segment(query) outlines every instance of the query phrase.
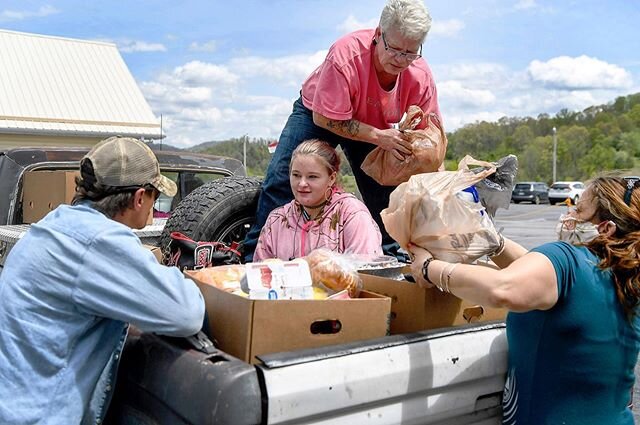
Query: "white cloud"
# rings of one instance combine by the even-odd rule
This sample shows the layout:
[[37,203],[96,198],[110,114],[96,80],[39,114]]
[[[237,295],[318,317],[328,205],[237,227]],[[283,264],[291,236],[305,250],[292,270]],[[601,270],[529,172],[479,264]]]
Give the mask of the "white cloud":
[[493,110],[495,111],[461,112],[450,114],[443,114],[444,125],[447,132],[454,130],[468,124],[480,121],[494,122],[507,115],[499,110]]
[[502,64],[487,62],[479,62],[477,63],[462,63],[435,67],[438,71],[438,75],[442,75],[452,80],[471,81],[484,81],[490,84],[499,82],[508,77],[513,73]]
[[[247,134],[251,137],[278,137],[292,106],[292,99],[269,95],[248,94],[248,87],[256,80],[260,87],[270,88],[283,85],[285,64],[291,64],[299,60],[306,63],[310,62],[303,57],[290,58],[284,57],[271,61],[261,58],[237,58],[224,65],[197,61],[189,62],[157,76],[154,80],[140,83],[140,87],[155,113],[163,116],[163,128],[167,137],[166,142],[176,146],[188,146],[212,140],[218,140]],[[268,73],[259,72],[267,68],[281,70]],[[301,79],[295,83],[299,89]],[[295,93],[295,89],[288,92]]]
[[[323,50],[307,55],[284,56],[273,58],[254,56],[236,57],[224,63],[193,61],[185,63],[140,84],[156,115],[162,114],[167,143],[178,146],[190,146],[210,140],[222,140],[247,134],[251,137],[277,138],[290,114],[292,105],[304,80],[322,61],[327,52]],[[505,116],[515,117],[536,116],[542,113],[556,114],[560,109],[581,110],[589,106],[609,102],[617,96],[629,93],[622,83],[603,85],[597,89],[571,88],[564,82],[560,83],[547,76],[550,69],[555,69],[555,61],[533,61],[528,68],[511,69],[503,64],[491,62],[461,63],[434,66],[440,105],[447,131],[452,131],[466,124],[478,121],[495,121]],[[623,69],[615,65],[589,59],[586,67],[609,71],[609,80]],[[560,67],[575,77],[585,64],[578,61],[571,61],[578,68]]]
[[602,61],[598,59],[583,55],[578,57],[560,56],[544,62],[537,60],[532,61],[527,69],[532,80],[550,87],[569,90],[580,89],[612,89],[629,88],[632,84],[631,74],[619,66]]
[[144,41],[126,40],[115,41],[120,51],[125,53],[140,52],[156,52],[160,51],[163,52],[167,50],[163,44],[159,43],[149,43]]
[[320,65],[326,56],[327,50],[322,50],[309,55],[300,55],[288,56],[277,58],[267,58],[252,56],[232,59],[228,65],[238,74],[243,77],[265,77],[269,79],[290,86],[298,86],[308,77],[310,73]]
[[451,19],[449,20],[440,21],[434,20],[432,27],[429,33],[431,35],[441,37],[454,37],[460,33],[464,29],[465,25],[464,22],[458,19]]
[[5,10],[0,13],[0,22],[23,20],[31,18],[39,18],[48,16],[59,13],[60,11],[54,7],[50,5],[44,5],[34,11],[24,10],[19,11],[15,10]]
[[176,68],[173,73],[174,77],[190,86],[207,85],[212,85],[231,86],[237,84],[239,77],[232,72],[227,67],[199,61],[191,61],[182,66]]
[[436,78],[440,75],[447,79],[436,79],[440,106],[447,130],[451,131],[465,124],[483,120],[494,121],[504,116],[514,117],[537,116],[542,113],[554,115],[562,109],[580,111],[589,106],[608,103],[618,96],[633,92],[631,75],[621,67],[590,58],[580,57],[561,61],[551,60],[547,62],[533,61],[526,69],[511,69],[499,63],[468,63],[434,66]]
[[533,8],[538,7],[536,0],[519,0],[514,7],[515,9],[520,10],[532,9]]
[[489,90],[485,89],[477,89],[466,87],[459,81],[445,81],[437,85],[437,86],[440,99],[444,99],[453,104],[474,107],[485,107],[494,103],[497,97]]
[[189,51],[204,52],[212,52],[216,51],[218,46],[218,42],[215,40],[211,40],[203,43],[193,42],[191,43],[189,47]]
[[588,106],[607,102],[611,100],[606,94],[600,95],[587,91],[574,91],[533,89],[532,93],[523,93],[515,95],[509,99],[508,104],[511,110],[523,112],[517,115],[536,115],[542,112],[556,112],[564,108],[571,110],[581,110]]
[[337,26],[338,31],[346,34],[347,33],[362,29],[371,28],[375,28],[378,26],[379,20],[378,18],[374,18],[367,21],[360,21],[352,15],[349,15],[345,20]]

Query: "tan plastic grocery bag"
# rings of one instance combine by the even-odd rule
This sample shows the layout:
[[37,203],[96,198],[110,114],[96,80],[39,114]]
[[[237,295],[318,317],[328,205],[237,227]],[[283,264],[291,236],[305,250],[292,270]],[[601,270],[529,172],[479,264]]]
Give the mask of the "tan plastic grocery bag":
[[436,171],[444,159],[447,145],[447,139],[442,125],[436,114],[431,113],[426,116],[427,124],[425,129],[413,130],[425,117],[423,111],[417,106],[413,105],[409,108],[405,119],[400,123],[399,128],[408,138],[412,146],[412,154],[401,161],[394,157],[392,153],[379,147],[372,150],[365,158],[360,168],[381,185],[394,186],[407,181],[413,175],[429,172]]
[[[458,171],[449,171],[428,173],[412,176],[408,182],[401,184],[391,193],[389,207],[380,213],[387,232],[405,249],[411,243],[428,250],[437,259],[453,262],[469,263],[483,256],[496,251],[499,247],[499,235],[487,213],[481,204],[466,199],[458,193],[495,172],[496,168],[494,164],[476,160],[467,155],[459,162]],[[478,165],[486,168],[476,173],[469,169],[469,165]]]

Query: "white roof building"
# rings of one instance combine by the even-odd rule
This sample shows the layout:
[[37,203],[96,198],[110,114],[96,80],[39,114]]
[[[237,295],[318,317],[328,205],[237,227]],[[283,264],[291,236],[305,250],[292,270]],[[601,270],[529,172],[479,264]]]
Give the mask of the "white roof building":
[[111,43],[80,40],[0,30],[0,147],[36,145],[91,145],[109,136],[118,135],[149,139],[158,139],[162,137],[160,123],[151,110],[115,45]]

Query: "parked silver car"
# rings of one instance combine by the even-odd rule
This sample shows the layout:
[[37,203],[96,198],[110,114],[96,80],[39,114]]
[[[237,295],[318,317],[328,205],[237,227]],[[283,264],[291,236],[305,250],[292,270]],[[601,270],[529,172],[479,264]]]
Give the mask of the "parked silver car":
[[549,195],[549,201],[552,205],[559,202],[565,202],[568,198],[575,205],[585,189],[584,183],[577,181],[559,181],[552,184],[549,190],[548,197]]

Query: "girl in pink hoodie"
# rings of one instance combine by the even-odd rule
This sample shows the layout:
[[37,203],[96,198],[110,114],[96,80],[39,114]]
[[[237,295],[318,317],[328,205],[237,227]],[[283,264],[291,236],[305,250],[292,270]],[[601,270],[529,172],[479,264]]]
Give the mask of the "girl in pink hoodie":
[[259,261],[270,258],[286,260],[305,256],[317,248],[325,248],[340,253],[370,254],[381,255],[381,233],[366,206],[353,195],[342,191],[336,185],[337,174],[340,166],[340,159],[335,149],[325,142],[317,139],[311,139],[300,144],[293,152],[290,164],[290,184],[295,200],[272,211],[268,217],[259,237],[253,261]]

